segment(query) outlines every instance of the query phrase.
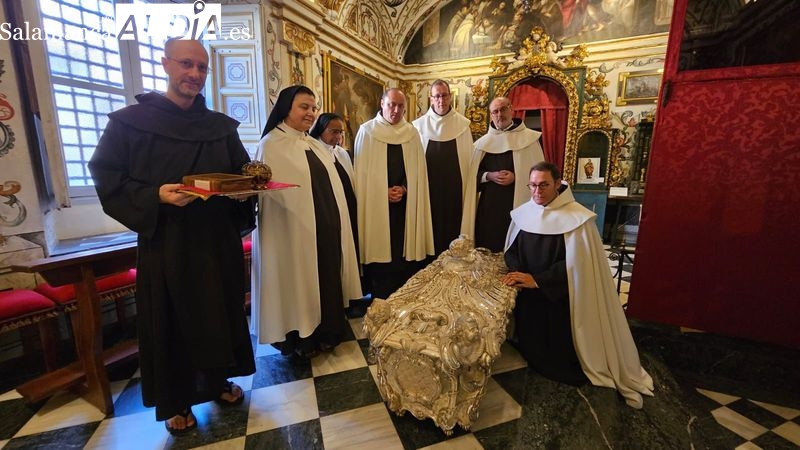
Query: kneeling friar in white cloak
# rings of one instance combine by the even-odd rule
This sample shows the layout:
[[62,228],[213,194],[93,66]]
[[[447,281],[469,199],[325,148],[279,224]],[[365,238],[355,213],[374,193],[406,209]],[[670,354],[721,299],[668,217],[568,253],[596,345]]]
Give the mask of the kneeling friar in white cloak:
[[604,249],[595,223],[596,215],[576,202],[568,185],[561,181],[558,169],[551,163],[543,162],[533,166],[528,177],[532,200],[510,212],[512,221],[507,235],[505,259],[510,271],[503,280],[506,284],[520,288],[514,312],[517,343],[520,352],[534,369],[549,378],[562,382],[577,385],[590,381],[594,385],[614,388],[624,397],[627,404],[635,408],[643,407],[642,395],[653,395],[653,380],[643,368],[610,273]]

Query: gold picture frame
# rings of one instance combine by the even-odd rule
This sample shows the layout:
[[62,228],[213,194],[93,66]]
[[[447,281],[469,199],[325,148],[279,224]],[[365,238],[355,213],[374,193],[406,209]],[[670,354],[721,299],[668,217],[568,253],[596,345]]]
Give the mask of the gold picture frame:
[[323,53],[324,111],[336,113],[342,116],[345,120],[345,132],[342,146],[352,152],[355,135],[362,123],[374,118],[380,108],[380,99],[385,88],[383,82],[376,77],[367,74],[362,70],[345,63],[326,53]]
[[652,71],[624,72],[619,74],[618,93],[616,104],[622,106],[632,104],[651,104],[656,103],[658,99],[658,95],[662,79],[662,73],[659,69]]

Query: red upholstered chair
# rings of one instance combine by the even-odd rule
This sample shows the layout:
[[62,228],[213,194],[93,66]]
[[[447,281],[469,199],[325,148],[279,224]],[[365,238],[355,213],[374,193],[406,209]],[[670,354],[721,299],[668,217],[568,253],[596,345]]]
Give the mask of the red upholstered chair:
[[[35,324],[37,325],[44,359],[45,369],[49,372],[57,368],[56,347],[56,324],[52,319],[58,316],[59,308],[52,300],[32,290],[24,289],[14,289],[16,290],[0,291],[0,334],[19,329]],[[23,336],[23,345],[26,355],[30,355],[33,348],[28,339]]]
[[[117,316],[120,327],[125,328],[126,322],[125,303],[121,301],[136,294],[136,269],[130,269],[127,271],[96,279],[96,288],[102,302],[103,303],[115,302]],[[56,287],[51,286],[47,283],[41,283],[34,290],[50,299],[62,308],[65,312],[70,313],[77,310],[77,302],[75,290],[73,285],[67,285]]]

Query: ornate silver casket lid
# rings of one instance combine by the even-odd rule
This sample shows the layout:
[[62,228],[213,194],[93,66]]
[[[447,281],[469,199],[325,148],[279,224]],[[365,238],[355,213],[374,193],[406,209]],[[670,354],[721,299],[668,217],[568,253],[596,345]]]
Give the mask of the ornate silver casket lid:
[[516,290],[503,284],[500,280],[507,270],[501,253],[492,253],[486,249],[475,249],[472,240],[462,235],[432,263],[413,277],[387,300],[375,299],[364,320],[364,329],[370,340],[371,350],[377,364],[379,390],[391,410],[401,415],[408,411],[419,419],[430,418],[449,435],[456,424],[467,430],[477,417],[478,404],[491,374],[492,364],[500,353],[500,347],[505,339],[509,316],[514,306]]

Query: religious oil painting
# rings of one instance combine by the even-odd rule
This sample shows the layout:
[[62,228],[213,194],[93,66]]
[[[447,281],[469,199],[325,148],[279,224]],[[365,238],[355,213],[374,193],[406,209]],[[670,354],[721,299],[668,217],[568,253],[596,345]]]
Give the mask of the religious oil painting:
[[345,119],[345,131],[342,146],[352,153],[355,136],[361,124],[375,117],[380,108],[380,100],[385,86],[378,78],[368,75],[361,70],[344,63],[327,54],[323,54],[324,78],[325,111],[337,113]]
[[619,94],[616,103],[619,106],[631,104],[641,104],[656,103],[661,82],[662,73],[659,71],[641,71],[637,72],[620,72],[618,90]]
[[605,181],[601,171],[601,158],[597,157],[591,158],[579,158],[578,163],[578,171],[577,184],[599,184]]
[[498,54],[518,51],[521,43],[534,26],[541,26],[554,41],[567,45],[633,37],[668,32],[674,0],[604,0],[576,1],[540,0],[452,0],[430,15],[422,27],[407,37],[409,42],[404,59],[405,64],[421,64]]

